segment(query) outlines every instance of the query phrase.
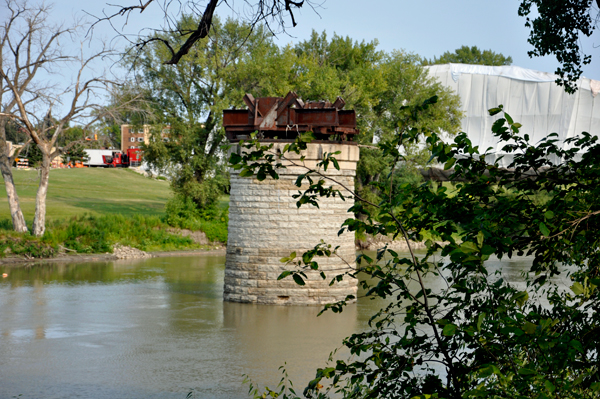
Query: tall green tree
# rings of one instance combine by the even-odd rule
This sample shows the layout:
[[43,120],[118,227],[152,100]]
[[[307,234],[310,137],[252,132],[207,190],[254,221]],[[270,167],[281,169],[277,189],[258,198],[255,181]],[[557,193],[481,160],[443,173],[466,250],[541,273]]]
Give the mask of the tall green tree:
[[377,40],[369,42],[358,42],[347,36],[342,37],[335,34],[329,39],[325,31],[320,34],[313,30],[310,39],[297,44],[294,49],[296,56],[296,65],[294,82],[298,92],[303,98],[314,100],[327,99],[332,100],[339,96],[343,97],[348,107],[356,110],[360,117],[369,117],[368,113],[378,101],[377,94],[383,89],[384,83],[380,67],[385,55],[383,51],[379,50]]
[[435,57],[431,60],[425,59],[423,63],[426,65],[436,64],[457,63],[483,65],[498,66],[507,65],[511,65],[513,61],[510,56],[505,56],[501,53],[497,53],[491,50],[487,50],[481,51],[477,46],[462,46],[453,52],[446,52],[439,57]]
[[89,158],[88,154],[84,150],[85,148],[83,144],[78,143],[69,147],[62,155],[63,160],[67,163],[67,159],[73,163],[77,161],[84,162],[82,163],[88,162]]
[[[226,187],[227,183],[223,168],[221,148],[225,138],[222,126],[222,110],[235,106],[242,106],[243,92],[262,93],[272,89],[271,84],[278,81],[257,66],[264,56],[273,58],[277,51],[272,42],[270,33],[262,27],[252,28],[248,25],[230,19],[224,22],[214,19],[211,39],[200,43],[190,50],[189,56],[175,65],[165,65],[170,53],[158,42],[146,47],[140,57],[133,61],[139,90],[145,92],[154,117],[152,141],[144,148],[144,158],[153,168],[171,175],[172,186],[176,194],[193,200],[199,209],[210,208]],[[181,29],[196,26],[199,22],[188,15],[180,20]],[[247,72],[243,67],[246,63],[253,64],[255,74],[252,79],[246,76]],[[263,79],[264,87],[256,82],[262,75],[272,79]],[[169,36],[170,41],[178,38]]]
[[[390,172],[382,158],[382,153],[376,148],[370,148],[373,144],[397,132],[410,107],[421,102],[437,93],[442,106],[428,111],[414,128],[427,128],[449,136],[456,134],[460,127],[460,100],[454,93],[427,75],[427,71],[421,67],[422,60],[418,55],[396,50],[389,55],[378,49],[378,41],[360,42],[334,34],[330,40],[325,32],[319,33],[313,31],[310,38],[295,45],[296,62],[294,82],[297,91],[303,98],[315,100],[343,97],[347,108],[355,110],[360,134],[358,140],[363,146],[357,173],[357,187],[359,192],[377,202],[378,195],[374,183],[381,183]],[[421,146],[413,146],[407,164],[416,166],[428,159]],[[418,179],[414,166],[411,175]],[[407,168],[400,169],[408,172]]]
[[[387,181],[390,171],[389,162],[373,144],[386,139],[398,131],[410,108],[437,93],[442,107],[429,110],[413,128],[427,128],[451,137],[458,132],[460,125],[460,100],[454,93],[427,75],[427,71],[420,65],[422,60],[418,55],[401,51],[395,51],[389,54],[378,50],[378,41],[360,42],[334,34],[330,40],[326,34],[313,32],[309,40],[299,43],[295,48],[300,72],[297,78],[299,91],[305,98],[318,99],[342,96],[347,103],[347,108],[356,110],[358,126],[361,132],[358,139],[362,146],[356,181],[357,192],[376,203],[379,199],[378,185]],[[416,168],[430,158],[423,146],[416,145],[411,147],[403,163],[396,168],[396,174],[402,174],[402,178],[420,180]]]

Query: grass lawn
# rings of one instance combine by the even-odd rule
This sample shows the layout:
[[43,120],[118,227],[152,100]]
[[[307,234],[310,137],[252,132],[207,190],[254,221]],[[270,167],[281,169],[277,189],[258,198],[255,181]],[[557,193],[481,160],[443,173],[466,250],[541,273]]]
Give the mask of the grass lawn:
[[[130,216],[137,214],[147,216],[160,216],[164,214],[164,207],[171,194],[168,181],[150,179],[128,169],[81,168],[83,169],[53,169],[50,173],[50,179],[47,200],[47,221],[65,219],[70,217],[87,213],[93,215],[120,214]],[[34,170],[21,170],[13,169],[13,174],[16,184],[22,210],[29,226],[32,222],[35,208],[35,197],[38,185],[38,172]],[[10,218],[5,189],[2,183],[0,203],[0,220]]]

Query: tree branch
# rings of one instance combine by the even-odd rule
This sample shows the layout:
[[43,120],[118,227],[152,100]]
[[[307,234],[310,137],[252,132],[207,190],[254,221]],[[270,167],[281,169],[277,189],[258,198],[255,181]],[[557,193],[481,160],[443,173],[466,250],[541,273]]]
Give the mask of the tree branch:
[[190,35],[186,41],[170,60],[166,61],[165,64],[177,64],[181,58],[189,52],[195,42],[207,36],[210,30],[215,9],[218,3],[218,0],[210,0],[204,12],[201,20],[196,30]]

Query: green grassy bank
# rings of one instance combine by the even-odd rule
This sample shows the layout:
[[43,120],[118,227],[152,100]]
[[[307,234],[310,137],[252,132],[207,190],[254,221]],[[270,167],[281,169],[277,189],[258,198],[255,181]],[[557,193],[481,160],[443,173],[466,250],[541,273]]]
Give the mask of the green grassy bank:
[[[168,181],[150,179],[127,169],[84,168],[52,170],[47,199],[47,220],[45,236],[39,238],[13,232],[4,185],[2,184],[0,200],[0,256],[52,257],[60,253],[104,253],[112,251],[112,246],[117,243],[138,248],[147,251],[165,251],[204,248],[191,239],[174,233],[172,228],[165,221],[165,205],[172,195]],[[35,209],[35,199],[38,183],[37,170],[13,170],[21,207],[29,227],[32,223]],[[223,200],[221,206],[226,206],[227,201]]]
[[[85,214],[95,215],[120,214],[126,216],[140,215],[149,216],[163,216],[166,201],[171,197],[171,193],[168,181],[150,179],[127,169],[83,168],[79,169],[56,169],[51,171],[47,202],[47,217],[49,221],[68,218]],[[38,185],[38,174],[36,170],[12,170],[23,213],[28,223],[32,223],[35,207],[35,197]],[[0,203],[0,219],[10,218],[5,189],[2,183]]]

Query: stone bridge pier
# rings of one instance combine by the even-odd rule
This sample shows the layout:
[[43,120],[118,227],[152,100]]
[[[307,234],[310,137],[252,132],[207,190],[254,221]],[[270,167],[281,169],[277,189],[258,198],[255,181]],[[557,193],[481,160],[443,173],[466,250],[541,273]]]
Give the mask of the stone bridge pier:
[[[231,184],[227,251],[223,299],[227,301],[285,305],[321,305],[345,299],[348,294],[357,295],[357,280],[346,276],[342,281],[330,286],[331,277],[355,267],[355,248],[354,233],[348,232],[338,236],[338,232],[343,222],[353,214],[348,212],[354,201],[342,185],[353,192],[359,149],[353,142],[322,141],[317,143],[310,143],[304,154],[305,158],[302,163],[297,154],[290,154],[305,167],[294,166],[288,163],[287,168],[277,170],[280,177],[277,181],[269,177],[262,182],[253,177],[239,177],[239,171],[231,170]],[[328,181],[326,187],[332,185],[348,195],[344,201],[338,197],[323,198],[319,200],[320,209],[308,204],[298,208],[292,195],[306,187],[299,188],[294,184],[298,176],[308,170],[304,167],[313,168],[323,157],[323,153],[342,152],[336,156],[340,167],[338,171],[331,165],[324,173],[341,184]],[[334,247],[339,246],[336,256],[314,258],[319,264],[319,271],[307,272],[306,286],[297,285],[291,277],[276,280],[281,273],[294,267],[280,262],[281,258],[287,257],[294,251],[299,258],[306,251],[319,244],[322,240]],[[286,143],[276,142],[273,151],[283,147]],[[323,280],[319,275],[320,270],[326,273],[327,279]]]

